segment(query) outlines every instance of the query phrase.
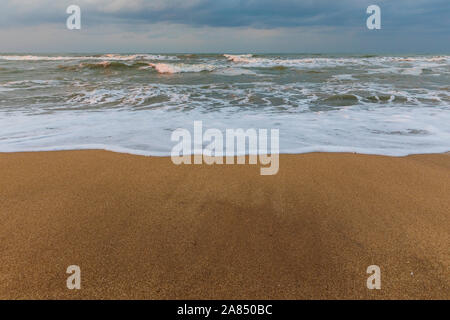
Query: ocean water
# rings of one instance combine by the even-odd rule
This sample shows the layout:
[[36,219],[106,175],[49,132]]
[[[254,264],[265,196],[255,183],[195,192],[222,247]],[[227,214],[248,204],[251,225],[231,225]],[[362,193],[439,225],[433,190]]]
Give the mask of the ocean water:
[[168,156],[175,143],[170,140],[171,133],[178,128],[193,130],[193,121],[203,121],[204,128],[231,129],[244,129],[255,128],[280,129],[280,153],[300,153],[316,151],[351,152],[400,156],[409,154],[446,152],[450,150],[450,56],[417,55],[401,56],[335,55],[288,55],[158,54],[40,55],[0,54],[0,152],[75,149],[103,149],[147,155]]

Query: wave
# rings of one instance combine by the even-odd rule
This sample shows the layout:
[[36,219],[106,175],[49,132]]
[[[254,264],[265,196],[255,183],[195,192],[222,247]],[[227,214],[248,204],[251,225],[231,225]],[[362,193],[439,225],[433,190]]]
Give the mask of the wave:
[[159,73],[164,74],[187,73],[209,72],[215,70],[217,67],[209,64],[186,64],[180,63],[176,64],[158,63],[155,64],[151,63],[149,65],[153,68]]
[[121,69],[126,68],[131,66],[128,65],[123,63],[117,62],[105,61],[101,61],[103,62],[95,63],[82,63],[78,66],[81,68],[94,69],[111,69],[109,68]]
[[95,63],[81,63],[78,68],[97,69],[114,69],[121,70],[119,69],[137,68],[148,64],[144,63],[137,63],[129,64],[121,62],[115,61],[101,61],[103,62]]
[[[144,70],[153,69],[162,74],[193,73],[206,72],[210,72],[214,71],[215,74],[227,75],[228,76],[251,75],[257,75],[257,73],[248,69],[238,67],[236,68],[231,67],[201,63],[197,64],[177,63],[151,63],[143,61],[115,60],[105,60],[98,62],[82,62],[77,65],[59,65],[58,68],[70,71],[75,71],[81,69],[103,70],[108,69],[117,70],[133,68]],[[288,69],[288,67],[280,65],[275,65],[277,66],[267,67],[275,71],[283,71]]]
[[251,58],[254,56],[251,54],[238,55],[224,54],[224,58],[225,57],[230,61],[240,63],[248,63],[252,61]]
[[[387,64],[398,66],[397,68],[391,68],[391,71],[412,75],[419,75],[423,72],[419,69],[447,66],[450,61],[450,56],[400,57],[362,56],[364,57],[337,57],[333,58],[327,57],[309,57],[301,58],[279,57],[272,57],[256,56],[252,54],[235,55],[227,54],[223,55],[228,61],[245,67],[262,68],[309,68],[332,67],[346,66],[350,67],[359,66],[369,67],[374,66],[379,67],[384,69]],[[412,66],[414,68],[407,68]]]
[[358,97],[352,94],[339,94],[337,95],[333,95],[325,99],[324,102],[326,105],[335,106],[347,106],[356,105],[359,101]]
[[241,68],[233,68],[228,67],[226,68],[221,68],[214,71],[213,73],[219,75],[231,76],[250,75],[254,75],[252,76],[259,75],[255,72],[247,69]]
[[[40,56],[24,55],[26,56],[18,55],[10,55],[6,56],[2,55],[1,57],[0,55],[0,60],[15,61],[53,61],[72,60],[76,60],[81,58],[83,57],[78,57],[60,56],[56,57],[44,56]],[[90,58],[94,59],[94,56]]]
[[148,62],[140,61],[103,61],[99,62],[82,62],[77,65],[58,65],[58,68],[69,71],[75,71],[83,69],[100,70],[118,70],[135,69],[142,70],[146,69],[151,68]]
[[28,55],[0,55],[0,60],[13,61],[70,61],[77,60],[81,61],[86,60],[94,60],[125,61],[148,60],[148,61],[167,60],[179,60],[179,58],[175,56],[160,55],[142,54],[125,55],[113,54],[105,54],[103,55],[81,56],[50,56]]
[[9,81],[4,83],[0,83],[0,91],[7,92],[5,91],[10,91],[28,89],[26,90],[32,89],[36,89],[56,86],[60,84],[60,81],[56,80],[19,80],[15,81]]

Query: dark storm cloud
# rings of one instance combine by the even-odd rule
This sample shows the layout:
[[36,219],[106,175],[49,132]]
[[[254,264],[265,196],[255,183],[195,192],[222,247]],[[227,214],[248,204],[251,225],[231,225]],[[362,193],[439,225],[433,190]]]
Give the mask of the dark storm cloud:
[[449,27],[450,5],[450,0],[338,0],[187,0],[183,1],[173,0],[97,0],[62,1],[34,0],[2,0],[2,9],[0,15],[2,26],[22,24],[30,25],[44,23],[52,23],[60,21],[65,15],[65,8],[71,4],[77,4],[81,6],[86,20],[89,24],[98,23],[112,23],[122,22],[127,24],[168,22],[196,26],[225,27],[240,27],[247,26],[268,28],[281,27],[312,26],[349,26],[360,25],[362,20],[366,18],[365,10],[369,4],[377,4],[381,6],[385,25],[398,26],[420,25],[424,28]]
[[[46,51],[106,51],[110,50],[121,51],[137,50],[141,51],[202,52],[230,51],[241,52],[304,52],[308,51],[335,52],[450,52],[450,0],[57,0],[0,0],[0,51],[27,52],[31,50]],[[66,8],[71,4],[80,5],[82,13],[82,31],[69,33],[64,24],[67,18]],[[375,3],[381,7],[382,30],[371,31],[366,28],[367,7]]]
[[179,8],[175,6],[171,6],[158,10],[144,9],[139,11],[123,12],[117,12],[113,16],[127,20],[135,20],[149,22],[157,22],[166,21],[197,26],[230,27],[255,26],[264,27],[279,27],[309,25],[325,25],[346,23],[348,19],[339,19],[355,10],[354,6],[351,7],[345,6],[345,2],[354,2],[352,1],[318,1],[314,2],[308,1],[276,0],[242,1],[237,0],[217,1],[207,1],[205,0],[194,4],[187,8]]

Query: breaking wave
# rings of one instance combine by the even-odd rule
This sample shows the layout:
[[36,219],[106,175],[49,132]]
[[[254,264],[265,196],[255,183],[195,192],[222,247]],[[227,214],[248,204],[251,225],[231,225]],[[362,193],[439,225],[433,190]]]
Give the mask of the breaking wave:
[[205,72],[205,71],[209,72],[215,70],[216,66],[211,65],[207,64],[188,64],[180,63],[176,64],[158,63],[155,64],[151,63],[149,65],[153,68],[159,73],[164,74],[187,73]]
[[81,56],[48,56],[26,55],[0,55],[0,60],[13,61],[72,61],[95,60],[99,60],[106,61],[104,60],[115,61],[124,61],[143,60],[147,60],[151,61],[156,60],[178,60],[179,58],[175,56],[160,55],[140,54],[127,55],[111,54],[105,54],[103,55]]

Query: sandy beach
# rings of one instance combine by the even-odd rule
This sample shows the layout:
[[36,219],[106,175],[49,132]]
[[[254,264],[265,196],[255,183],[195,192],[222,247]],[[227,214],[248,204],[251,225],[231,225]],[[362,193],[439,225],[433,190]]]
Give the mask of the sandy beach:
[[[280,156],[280,172],[274,176],[261,176],[258,165],[174,165],[169,158],[146,157],[101,151],[59,151],[48,152],[0,154],[0,299],[7,299],[354,299],[450,299],[450,155],[444,154],[397,157],[320,153]],[[81,268],[81,290],[67,290],[66,267],[78,264]],[[382,290],[368,290],[366,268],[374,264],[381,267]]]

